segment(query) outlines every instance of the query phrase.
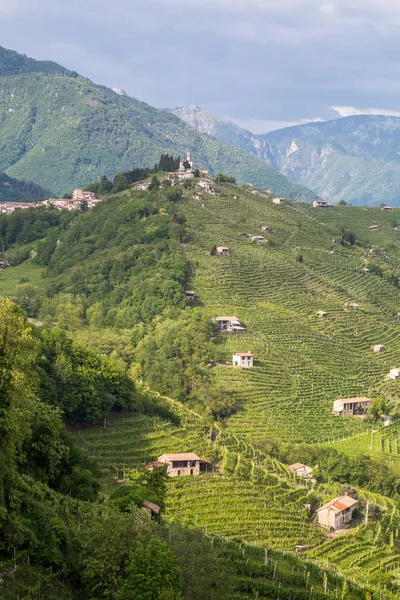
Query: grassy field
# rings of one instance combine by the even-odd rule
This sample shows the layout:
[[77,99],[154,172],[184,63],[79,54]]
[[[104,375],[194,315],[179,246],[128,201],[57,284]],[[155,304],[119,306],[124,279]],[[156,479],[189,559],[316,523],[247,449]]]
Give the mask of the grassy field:
[[17,286],[24,283],[28,283],[40,287],[43,283],[42,277],[45,270],[29,260],[17,266],[0,270],[0,296],[15,296]]

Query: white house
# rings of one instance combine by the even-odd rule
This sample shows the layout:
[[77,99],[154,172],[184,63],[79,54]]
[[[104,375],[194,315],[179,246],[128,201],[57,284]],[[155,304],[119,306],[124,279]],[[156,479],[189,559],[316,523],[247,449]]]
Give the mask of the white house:
[[274,204],[279,205],[284,203],[284,198],[276,197],[278,198],[274,198],[272,201]]
[[228,256],[229,254],[229,247],[217,247],[216,250],[218,256]]
[[400,375],[400,369],[398,368],[394,368],[392,369],[391,369],[388,375],[389,378],[394,380],[398,378]]
[[195,453],[178,453],[176,454],[164,454],[158,457],[158,463],[167,465],[167,472],[169,476],[199,475],[200,473],[200,464],[205,462],[200,459]]
[[321,310],[316,313],[318,317],[322,318],[326,318],[328,317],[327,313]]
[[324,208],[328,207],[328,203],[326,201],[322,200],[316,200],[314,201],[313,202],[313,207],[316,208]]
[[385,352],[385,346],[381,344],[377,344],[372,347],[374,353],[381,353]]
[[246,353],[238,353],[234,354],[232,358],[232,362],[233,366],[238,366],[248,368],[252,368],[253,366],[253,356],[251,352],[250,351]]
[[325,504],[317,510],[317,514],[318,524],[331,530],[335,530],[343,528],[348,523],[352,520],[354,508],[357,503],[357,501],[346,494],[336,498]]
[[381,210],[384,211],[389,212],[393,211],[393,208],[390,206],[386,205],[382,205]]
[[144,191],[148,191],[149,185],[149,183],[144,183],[143,181],[142,183],[138,183],[135,187],[136,190]]

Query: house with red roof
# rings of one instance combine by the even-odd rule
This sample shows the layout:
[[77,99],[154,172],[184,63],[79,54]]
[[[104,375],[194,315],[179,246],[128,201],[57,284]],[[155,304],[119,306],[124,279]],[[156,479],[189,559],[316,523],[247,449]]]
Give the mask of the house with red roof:
[[317,511],[318,524],[331,530],[341,529],[352,520],[354,508],[358,501],[352,498],[347,493],[344,495],[336,498],[320,507]]

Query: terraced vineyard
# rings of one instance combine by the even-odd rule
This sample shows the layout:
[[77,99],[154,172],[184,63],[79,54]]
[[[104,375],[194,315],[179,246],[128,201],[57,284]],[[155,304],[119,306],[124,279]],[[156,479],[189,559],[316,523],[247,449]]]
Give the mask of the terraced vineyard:
[[[219,197],[209,197],[205,202],[188,198],[183,206],[194,239],[185,249],[194,266],[194,276],[191,285],[210,317],[226,314],[236,315],[247,327],[247,333],[241,337],[225,336],[221,347],[221,360],[229,361],[234,351],[251,350],[255,356],[255,367],[247,371],[218,366],[217,377],[233,389],[241,411],[230,419],[227,427],[256,444],[268,437],[300,442],[305,440],[318,443],[342,441],[364,431],[366,426],[357,419],[337,418],[329,413],[336,398],[371,394],[375,391],[389,395],[385,377],[389,370],[400,363],[400,323],[394,320],[400,305],[400,293],[391,283],[374,276],[363,275],[365,250],[360,247],[346,249],[334,243],[342,223],[364,238],[373,237],[367,226],[358,222],[358,209],[340,207],[330,210],[318,210],[296,202],[274,205],[268,195],[257,196],[242,192],[243,188],[232,188]],[[266,246],[253,245],[243,234],[260,234],[263,224],[271,228]],[[392,220],[392,216],[375,209],[367,209],[364,223]],[[231,249],[227,257],[210,257],[209,252],[213,245],[226,245]],[[386,352],[378,356],[370,348],[378,343],[385,344]],[[317,319],[317,310],[327,311],[328,319]],[[359,304],[359,308],[348,308],[351,303]],[[354,215],[354,224],[348,217]]]
[[[170,399],[170,406],[179,418],[179,426],[158,417],[134,416],[109,420],[107,428],[87,429],[79,434],[84,449],[97,460],[110,484],[122,478],[127,469],[136,469],[165,452],[193,451],[213,461],[214,471],[200,476],[170,479],[165,520],[177,520],[202,530],[217,543],[243,548],[243,557],[249,553],[250,575],[242,579],[231,598],[296,598],[294,591],[304,587],[304,598],[352,598],[394,600],[400,596],[400,514],[396,502],[363,490],[343,488],[338,484],[295,481],[287,467],[262,452],[266,440],[274,440],[332,446],[349,454],[387,455],[397,471],[400,467],[400,425],[396,418],[388,428],[353,417],[335,417],[330,413],[334,399],[357,396],[384,396],[395,414],[399,396],[399,382],[386,379],[390,369],[400,366],[400,320],[394,319],[400,309],[400,292],[389,280],[361,271],[369,261],[384,264],[400,276],[399,233],[392,227],[398,211],[388,214],[376,209],[341,207],[319,211],[301,203],[272,204],[269,194],[251,194],[242,187],[224,186],[221,195],[195,200],[191,191],[182,206],[193,238],[184,248],[192,266],[191,288],[196,292],[195,304],[211,319],[221,315],[235,315],[248,328],[244,335],[221,334],[216,341],[220,360],[213,370],[217,381],[233,392],[239,410],[222,424],[214,424],[212,433],[209,420]],[[343,535],[324,533],[316,526],[315,507],[348,490],[359,499],[357,520]],[[233,353],[251,350],[255,358],[254,369],[242,369],[229,366]],[[345,225],[362,244],[347,248],[334,243]],[[270,228],[267,245],[253,245],[245,234],[260,234],[263,224]],[[228,245],[230,256],[220,257],[209,254],[213,246]],[[371,348],[382,343],[387,351],[375,355]],[[305,547],[300,556],[292,553],[298,545]],[[270,574],[274,559],[279,578]],[[379,232],[369,232],[371,223],[379,225]],[[315,316],[319,310],[327,312],[327,319]],[[369,520],[366,524],[367,502]]]

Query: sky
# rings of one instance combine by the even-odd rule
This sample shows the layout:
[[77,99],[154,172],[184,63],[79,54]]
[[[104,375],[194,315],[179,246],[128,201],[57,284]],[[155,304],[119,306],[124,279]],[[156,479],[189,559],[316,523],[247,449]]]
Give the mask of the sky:
[[312,120],[324,120],[355,114],[400,114],[400,0],[88,0],[0,0],[0,45],[39,59],[53,60],[103,85],[123,87],[129,95],[158,107],[170,107],[198,104],[257,133]]

